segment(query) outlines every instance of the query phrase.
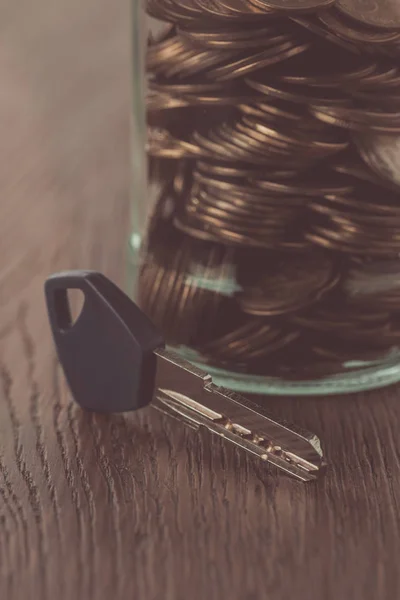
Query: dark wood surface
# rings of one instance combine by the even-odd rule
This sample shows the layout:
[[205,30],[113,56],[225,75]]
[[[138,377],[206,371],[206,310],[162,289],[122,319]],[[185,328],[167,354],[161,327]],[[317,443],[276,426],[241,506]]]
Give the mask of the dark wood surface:
[[72,403],[50,340],[43,299],[42,283],[49,273],[64,268],[98,268],[120,284],[124,283],[129,190],[129,15],[127,1],[99,0],[1,0],[0,5],[0,482],[0,597],[5,600],[92,600],[223,600],[395,600],[400,597],[400,533],[399,510],[400,478],[400,400],[397,388],[347,398],[295,400],[265,399],[273,415],[284,415],[321,435],[331,465],[326,477],[315,485],[301,485],[250,462],[218,440],[188,430],[148,409],[139,415],[107,417],[85,414]]

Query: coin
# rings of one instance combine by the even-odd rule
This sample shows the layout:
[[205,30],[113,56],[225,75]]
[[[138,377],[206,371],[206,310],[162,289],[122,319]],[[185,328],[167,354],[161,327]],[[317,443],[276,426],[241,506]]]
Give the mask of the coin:
[[186,332],[190,335],[190,340],[197,339],[205,335],[210,331],[218,308],[223,301],[223,284],[231,269],[231,257],[228,251],[220,246],[213,245],[196,242],[189,238],[185,238],[182,247],[183,260],[180,266],[180,272],[181,280],[174,293],[176,300],[167,316],[168,322],[175,322],[176,315],[179,315],[179,328]]
[[309,233],[305,233],[305,239],[322,247],[339,251],[347,254],[377,256],[392,256],[398,254],[400,250],[400,244],[399,240],[388,241],[384,239],[379,240],[366,237],[359,234],[355,231],[350,231],[340,227],[332,227],[332,224],[328,227],[315,224],[311,226]]
[[316,10],[332,5],[336,0],[262,0],[262,2],[266,7],[274,10],[301,12],[305,11],[307,12]]
[[332,49],[326,48],[326,44],[319,47],[314,44],[312,44],[309,50],[298,60],[292,60],[284,65],[280,70],[279,79],[287,83],[292,84],[323,87],[336,87],[347,85],[352,81],[359,84],[377,71],[377,66],[375,61],[371,58],[350,54],[335,47],[333,53]]
[[270,218],[274,223],[285,222],[290,219],[294,212],[301,211],[306,205],[307,199],[296,196],[289,197],[283,201],[282,197],[266,194],[258,197],[255,195],[249,197],[238,192],[233,188],[231,192],[210,187],[201,188],[198,192],[198,197],[213,205],[219,202],[226,207],[227,212],[235,211],[245,213],[254,220]]
[[220,242],[218,235],[208,228],[205,228],[203,223],[199,220],[193,219],[188,218],[187,215],[184,216],[178,215],[174,217],[174,224],[177,230],[183,232],[192,237],[203,241]]
[[148,14],[161,21],[165,21],[175,23],[190,23],[196,21],[201,13],[195,10],[195,8],[192,3],[186,2],[182,4],[177,2],[176,0],[146,0],[146,11]]
[[392,183],[399,187],[400,194],[400,135],[380,135],[369,133],[359,134],[354,137],[355,142],[365,163],[376,173],[383,179]]
[[[196,241],[168,228],[163,225],[164,233],[172,232],[166,252],[163,243],[159,253],[155,239],[148,247],[139,279],[139,303],[141,307],[163,333],[168,343],[175,345],[190,343],[193,337],[198,338],[200,326],[203,331],[213,322],[214,314],[223,298],[221,281],[216,288],[215,279],[222,280],[230,269],[231,259],[228,252],[220,246],[211,245]],[[179,313],[179,324],[175,317]]]
[[325,253],[316,250],[301,253],[269,254],[258,256],[257,263],[262,265],[262,269],[250,273],[245,266],[242,272],[238,271],[238,280],[244,289],[238,296],[239,302],[245,312],[258,315],[278,315],[297,310],[315,302],[337,282],[334,260]]
[[[383,198],[381,197],[382,191],[379,186],[371,185],[369,191],[369,196],[363,185],[355,189],[353,194],[348,196],[341,196],[334,194],[328,194],[320,201],[336,207],[336,206],[343,210],[353,209],[360,214],[369,214],[374,216],[383,215],[387,215],[393,218],[400,216],[400,207],[396,199],[397,194],[393,194],[392,190],[385,190]],[[378,198],[379,202],[373,200],[374,196]]]
[[[282,165],[285,159],[286,168],[297,167],[303,167],[347,147],[348,141],[336,133],[333,136],[328,127],[322,132],[309,130],[307,139],[305,126],[292,130],[295,136],[269,126],[250,117],[245,116],[233,124],[224,123],[216,129],[208,133],[207,141],[196,133],[194,141],[202,147],[211,148],[210,142],[212,142],[212,149],[220,154],[222,149],[226,149],[227,153],[233,153],[238,158],[252,161],[256,164]],[[302,152],[298,152],[301,147]]]
[[298,333],[294,328],[290,331],[285,331],[275,325],[264,319],[248,316],[244,322],[238,325],[228,332],[202,346],[201,351],[206,355],[212,356],[215,359],[225,362],[243,363],[268,356],[291,343],[298,337]]
[[242,147],[226,140],[215,139],[212,132],[207,136],[201,134],[197,131],[194,131],[192,137],[193,141],[203,150],[204,156],[218,159],[219,160],[225,160],[228,158],[235,161],[240,161],[249,162],[252,164],[265,165],[265,159],[260,154],[254,153],[249,145]]
[[277,15],[276,11],[269,9],[262,0],[247,0],[247,5],[253,10],[255,14],[262,15],[263,18],[268,17],[275,19]]
[[397,191],[397,186],[389,181],[384,179],[377,173],[368,168],[367,164],[360,159],[359,155],[350,154],[345,160],[339,161],[332,164],[332,170],[343,175],[346,175],[359,181],[360,182],[365,182],[373,184],[375,186],[382,186]]
[[388,119],[389,115],[383,111],[368,111],[356,108],[317,106],[311,104],[309,107],[310,112],[318,119],[330,125],[335,125],[339,127],[361,132],[369,130],[380,132],[400,133],[400,129],[399,114],[394,112],[392,120]]
[[230,61],[225,65],[209,70],[207,76],[218,81],[228,81],[242,77],[247,74],[286,60],[303,52],[308,48],[308,44],[295,44],[289,41],[273,47],[256,54],[234,61]]
[[270,26],[257,28],[245,26],[237,30],[231,28],[227,31],[224,29],[215,29],[211,31],[207,28],[207,31],[189,30],[179,30],[180,35],[202,46],[218,50],[225,49],[246,50],[253,47],[257,48],[261,48],[265,46],[275,46],[281,43],[293,41],[289,33],[278,33]]
[[348,52],[358,55],[360,55],[359,47],[354,43],[344,40],[329,30],[315,19],[305,18],[297,15],[290,17],[292,22],[299,26],[300,28],[317,36],[326,42],[340,47]]
[[176,159],[191,158],[191,157],[202,156],[202,150],[194,144],[182,140],[176,139],[170,134],[168,130],[157,128],[150,128],[149,126],[148,130],[147,151],[150,155],[160,157]]
[[[390,307],[395,308],[399,307],[400,297],[400,265],[399,260],[393,260],[355,261],[353,260],[344,274],[342,282],[342,288],[346,296],[346,300],[351,303],[363,306],[370,304],[378,306],[382,312],[385,306],[388,306],[388,298]],[[389,317],[388,313],[383,313],[386,317],[386,322]]]
[[248,114],[257,117],[262,120],[266,120],[270,122],[275,122],[280,120],[287,121],[290,125],[297,124],[301,124],[308,115],[298,107],[292,104],[288,107],[284,106],[282,102],[275,104],[271,102],[265,103],[257,101],[257,103],[249,104],[239,104],[237,108],[245,114]]
[[326,347],[336,348],[346,342],[358,345],[364,343],[368,349],[375,348],[390,347],[393,342],[393,331],[388,313],[376,313],[367,307],[351,306],[342,303],[339,308],[335,302],[327,300],[312,308],[312,313],[310,308],[302,314],[294,315],[290,319],[293,324],[301,329],[320,333],[324,335],[322,344]]
[[264,94],[269,98],[285,100],[291,102],[306,104],[312,103],[317,105],[322,104],[323,106],[338,105],[343,105],[345,106],[349,104],[348,98],[342,93],[338,91],[331,91],[324,93],[324,90],[318,90],[310,89],[305,86],[292,85],[281,83],[278,85],[267,84],[262,76],[257,74],[245,79],[246,84],[250,87]]
[[262,189],[279,194],[286,195],[294,195],[302,197],[315,196],[319,197],[328,194],[351,194],[354,188],[351,183],[338,180],[329,182],[323,177],[318,179],[309,177],[311,179],[290,180],[287,182],[276,181],[272,179],[253,179],[254,184]]
[[379,89],[368,90],[354,88],[350,90],[352,96],[356,102],[360,102],[363,107],[375,107],[386,110],[395,107],[400,105],[400,90],[397,82],[393,87],[389,86],[385,86],[385,93],[381,95]]
[[269,13],[274,17],[274,12],[267,9],[262,11],[259,10],[255,5],[248,1],[244,0],[219,0],[220,4],[227,9],[230,14],[238,17],[242,20],[245,19],[249,19],[249,15],[254,19],[256,17],[258,22],[260,18],[260,14],[262,14],[264,19]]
[[391,29],[400,28],[400,5],[398,0],[337,0],[336,6],[341,12],[357,21],[370,26],[387,29]]
[[[336,15],[333,11],[324,11],[318,14],[319,21],[325,25],[339,36],[343,36],[347,40],[359,43],[376,44],[386,43],[399,40],[400,34],[396,31],[376,30],[364,28],[362,29],[357,29],[354,23],[348,23],[340,18],[340,13]],[[399,11],[399,25],[400,23],[400,9]]]
[[347,148],[348,144],[348,140],[343,136],[337,135],[336,131],[333,135],[329,129],[316,133],[308,132],[308,136],[300,129],[298,130],[294,129],[294,135],[269,126],[250,117],[245,116],[237,125],[237,128],[242,131],[247,131],[242,127],[247,126],[247,128],[253,135],[257,133],[264,137],[268,138],[268,143],[271,144],[279,142],[285,147],[290,146],[295,146],[297,150],[301,146],[306,148],[308,152],[312,152],[317,151],[320,156],[322,152],[327,155],[331,153],[336,153]]
[[[201,161],[197,161],[196,168],[198,173],[202,173],[208,176],[215,176],[239,179],[256,177],[265,174],[265,169],[262,170],[247,164],[221,162],[221,163]],[[271,176],[275,179],[279,180],[292,178],[296,175],[296,171],[282,170],[271,172]]]
[[385,87],[393,85],[393,81],[396,86],[398,84],[396,80],[399,74],[398,68],[392,65],[375,64],[374,71],[370,74],[368,74],[362,78],[359,82],[360,87],[364,89],[372,88],[373,89],[377,87],[382,89],[381,86]]
[[[196,6],[200,8],[203,12],[203,13],[212,17],[227,21],[235,20],[239,18],[243,18],[244,15],[232,10],[217,0],[195,0]],[[253,17],[255,16],[251,15]]]
[[218,82],[201,82],[203,83],[193,82],[184,84],[179,82],[167,83],[165,81],[161,82],[154,80],[150,80],[149,85],[150,90],[163,94],[170,94],[176,96],[194,95],[206,93],[214,93],[223,92],[225,88],[224,85]]
[[392,217],[394,216],[383,216],[374,214],[370,215],[366,215],[361,212],[356,210],[352,211],[347,209],[340,211],[317,201],[309,203],[308,207],[314,212],[328,217],[335,223],[345,228],[364,233],[368,231],[367,227],[368,225],[378,233],[381,226],[389,236],[392,229],[397,230],[400,224],[400,220]]

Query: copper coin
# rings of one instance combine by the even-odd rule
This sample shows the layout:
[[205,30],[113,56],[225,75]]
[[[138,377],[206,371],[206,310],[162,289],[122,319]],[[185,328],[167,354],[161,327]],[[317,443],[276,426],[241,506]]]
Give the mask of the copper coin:
[[379,135],[367,132],[364,134],[355,135],[354,139],[362,157],[368,166],[383,179],[392,183],[399,187],[400,194],[400,135]]
[[318,119],[330,125],[334,125],[344,128],[362,132],[368,130],[379,132],[383,132],[400,133],[400,125],[398,113],[394,113],[392,121],[388,117],[389,115],[383,111],[367,111],[362,109],[352,108],[320,106],[311,105],[309,108],[310,112]]
[[370,26],[387,29],[392,29],[400,28],[400,3],[396,0],[337,0],[336,6],[341,12],[357,21]]
[[298,44],[288,41],[253,55],[237,60],[229,60],[227,64],[208,70],[207,77],[219,81],[230,81],[246,75],[252,72],[275,64],[302,53],[308,48],[308,44]]
[[279,83],[279,85],[274,85],[270,83],[265,83],[265,79],[258,74],[244,79],[248,86],[258,91],[270,98],[283,100],[303,104],[309,104],[334,105],[349,105],[348,99],[342,92],[330,92],[323,93],[325,90],[318,90],[311,89],[305,86],[290,86],[289,84]]
[[399,187],[389,181],[384,179],[376,172],[371,170],[366,163],[362,161],[358,154],[350,153],[345,157],[331,165],[332,170],[336,172],[362,182],[373,184],[375,186],[380,186],[387,187],[393,191],[397,192]]
[[325,41],[349,52],[356,55],[361,55],[359,46],[351,42],[344,40],[337,35],[326,28],[316,20],[296,15],[290,17],[291,21],[307,32],[310,32]]
[[309,180],[290,180],[286,182],[275,181],[270,179],[253,179],[254,184],[262,189],[278,194],[289,195],[295,195],[303,197],[314,196],[320,197],[329,194],[350,194],[354,189],[350,182],[341,182],[340,180],[328,182],[322,178],[318,180],[315,176]]
[[336,280],[334,272],[334,260],[326,254],[317,250],[316,251],[297,254],[291,253],[280,255],[276,253],[264,256],[264,264],[261,271],[254,273],[247,273],[245,268],[241,279],[239,271],[239,283],[243,284],[244,290],[239,296],[239,301],[244,311],[254,314],[265,315],[275,315],[293,311],[315,302],[326,290],[331,288],[331,281]]
[[261,0],[262,2],[267,8],[279,11],[292,12],[304,12],[302,11],[308,12],[317,10],[334,4],[335,0]]
[[[318,15],[319,20],[330,29],[344,38],[357,43],[380,44],[398,40],[400,36],[400,33],[396,31],[376,30],[365,28],[361,29],[357,29],[353,23],[347,23],[342,19],[340,19],[340,13],[336,16],[334,12],[330,11],[324,11]],[[400,24],[400,9],[399,11],[399,26]],[[365,5],[365,0],[363,4]]]
[[250,17],[255,18],[259,21],[259,17],[260,13],[264,16],[270,13],[273,15],[273,11],[266,10],[262,12],[249,2],[245,0],[218,0],[221,5],[233,16],[237,16],[242,20]]

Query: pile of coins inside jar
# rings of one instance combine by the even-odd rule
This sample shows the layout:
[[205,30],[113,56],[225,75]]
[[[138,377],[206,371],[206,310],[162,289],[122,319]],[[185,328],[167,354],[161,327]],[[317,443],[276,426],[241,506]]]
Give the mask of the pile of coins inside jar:
[[146,13],[159,25],[157,34],[149,34],[147,53],[147,147],[150,183],[158,193],[149,225],[140,276],[139,302],[172,346],[194,348],[204,362],[247,373],[296,379],[322,377],[345,370],[349,362],[368,365],[384,358],[400,345],[400,1],[394,0],[146,0]]

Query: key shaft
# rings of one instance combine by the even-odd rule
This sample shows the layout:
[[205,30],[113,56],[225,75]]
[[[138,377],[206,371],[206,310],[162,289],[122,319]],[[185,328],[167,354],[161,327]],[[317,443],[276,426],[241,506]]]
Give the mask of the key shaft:
[[323,469],[325,465],[319,439],[313,434],[298,428],[270,418],[264,409],[241,395],[213,384],[211,376],[205,372],[171,352],[160,348],[153,353],[157,356],[157,370],[155,391],[152,405],[159,410],[183,421],[195,428],[204,427],[211,433],[215,434],[234,444],[243,450],[303,481],[315,480]]

